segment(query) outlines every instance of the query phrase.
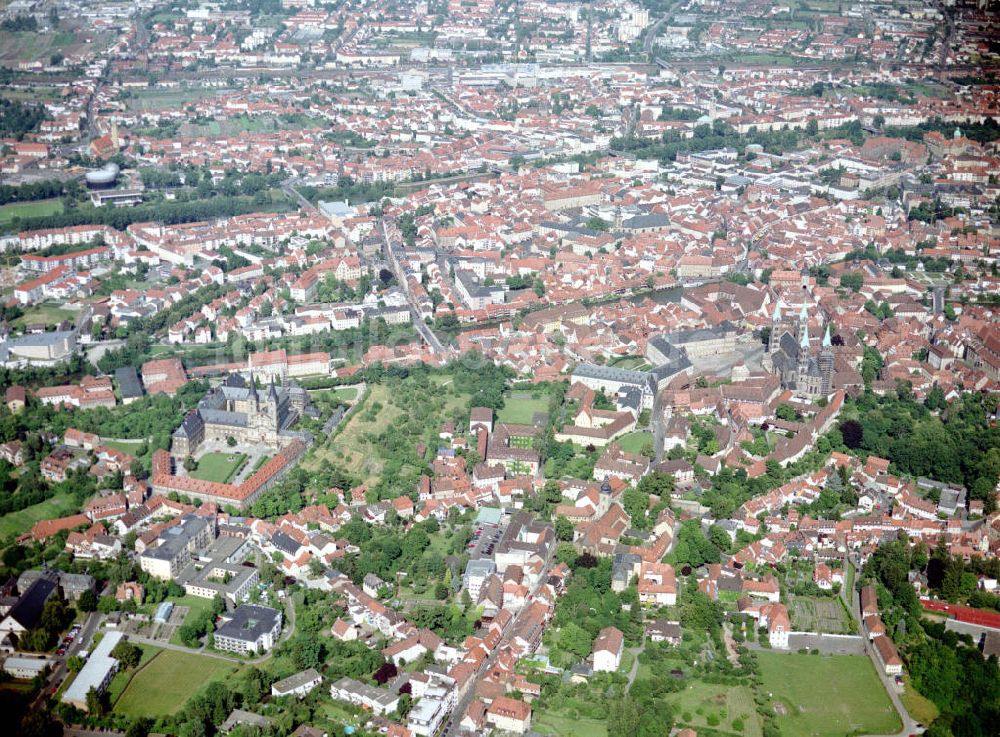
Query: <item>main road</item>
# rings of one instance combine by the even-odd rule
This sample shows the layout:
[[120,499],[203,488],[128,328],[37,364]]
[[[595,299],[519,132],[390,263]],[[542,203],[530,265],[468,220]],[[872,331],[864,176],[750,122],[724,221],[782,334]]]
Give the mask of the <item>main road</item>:
[[302,209],[312,214],[318,214],[318,208],[302,195],[294,186],[294,177],[284,181],[281,185],[281,188],[284,193],[296,201]]
[[388,230],[387,220],[383,217],[380,222],[383,241],[383,248],[386,260],[405,295],[410,309],[411,317],[411,322],[433,353],[445,353],[447,350],[421,316],[420,310],[415,298],[412,293],[406,275],[399,262],[396,250],[393,246]]

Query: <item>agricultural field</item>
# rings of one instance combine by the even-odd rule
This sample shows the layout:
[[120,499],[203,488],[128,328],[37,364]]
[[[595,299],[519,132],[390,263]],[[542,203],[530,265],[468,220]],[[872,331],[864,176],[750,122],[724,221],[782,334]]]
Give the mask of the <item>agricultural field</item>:
[[64,208],[62,200],[56,198],[24,202],[15,202],[0,206],[0,225],[4,225],[12,221],[15,217],[28,218],[46,216],[62,213]]
[[88,44],[76,43],[76,36],[70,31],[61,31],[54,33],[41,33],[33,31],[19,31],[15,32],[1,31],[0,36],[0,66],[12,66],[22,62],[28,62],[39,61],[46,65],[50,63],[51,55],[57,52],[63,52],[72,51],[84,48]]
[[210,682],[227,678],[237,671],[239,667],[232,663],[218,658],[164,649],[133,675],[131,680],[114,705],[114,712],[133,717],[141,716],[156,717],[174,713],[184,705],[188,699]]
[[198,467],[189,474],[192,478],[209,481],[225,483],[235,476],[247,460],[247,456],[241,453],[229,453],[212,452],[203,454],[198,460]]
[[862,656],[833,655],[820,656],[762,651],[757,653],[762,692],[769,696],[769,704],[774,707],[782,734],[816,737],[841,737],[845,734],[891,734],[899,730],[901,722],[869,658]]
[[675,707],[677,726],[693,728],[698,731],[708,728],[724,733],[746,737],[759,737],[762,733],[762,725],[756,709],[751,691],[747,686],[727,686],[694,681],[687,686],[684,690],[666,697]]
[[789,612],[791,616],[793,630],[811,632],[821,632],[831,634],[852,634],[852,624],[838,598],[828,598],[801,596],[794,596],[790,598]]

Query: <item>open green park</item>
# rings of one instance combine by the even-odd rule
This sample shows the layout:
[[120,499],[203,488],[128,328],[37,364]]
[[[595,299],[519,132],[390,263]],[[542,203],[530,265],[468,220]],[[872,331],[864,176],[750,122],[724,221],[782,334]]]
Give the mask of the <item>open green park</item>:
[[189,474],[194,479],[224,483],[229,482],[238,472],[247,460],[247,456],[237,452],[209,452],[200,457],[197,462],[197,468]]
[[161,650],[135,672],[113,706],[115,712],[132,717],[144,716],[155,717],[174,713],[184,705],[188,699],[212,681],[223,680],[235,673],[240,668],[231,662],[209,656],[170,650]]
[[858,655],[811,655],[762,651],[757,653],[761,690],[768,699],[769,707],[774,709],[782,734],[806,737],[841,737],[845,734],[891,734],[900,730],[901,722],[869,658]]

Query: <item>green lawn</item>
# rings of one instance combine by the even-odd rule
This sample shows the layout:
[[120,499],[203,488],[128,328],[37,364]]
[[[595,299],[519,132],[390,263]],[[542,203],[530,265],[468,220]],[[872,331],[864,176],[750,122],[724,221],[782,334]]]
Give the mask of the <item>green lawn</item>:
[[189,475],[193,478],[202,480],[226,483],[235,475],[247,460],[247,456],[241,453],[224,453],[213,452],[205,454],[198,459],[198,467]]
[[532,424],[535,412],[540,412],[544,413],[548,411],[548,397],[543,394],[537,400],[530,395],[516,395],[505,398],[504,407],[497,412],[497,421],[518,424]]
[[596,719],[579,717],[572,717],[562,712],[543,712],[534,716],[532,722],[532,729],[544,735],[552,735],[560,737],[607,737],[608,734],[605,721]]
[[263,455],[257,459],[251,470],[251,473],[255,472],[264,465],[270,460],[272,456]]
[[145,667],[137,671],[114,706],[114,711],[132,717],[145,716],[154,718],[174,713],[182,707],[188,699],[211,681],[224,679],[238,670],[238,666],[222,660],[206,656],[167,650],[163,650],[149,661]]
[[354,387],[343,387],[334,390],[332,393],[334,398],[346,402],[353,402],[357,397],[357,389]]
[[936,704],[925,697],[913,688],[908,676],[904,676],[905,690],[900,696],[903,705],[912,717],[915,720],[926,725],[930,724],[936,719],[939,714],[939,710]]
[[34,524],[41,520],[66,516],[77,512],[79,508],[72,496],[68,494],[61,494],[19,511],[10,513],[0,517],[0,539],[18,535],[29,531]]
[[[715,717],[719,719],[714,729],[730,734],[746,737],[759,737],[762,733],[762,726],[749,688],[745,686],[726,686],[695,681],[688,684],[685,689],[675,694],[670,694],[664,697],[675,705],[676,727],[693,727],[696,731],[707,728],[709,719]],[[742,719],[743,727],[741,732],[735,729],[732,722]]]
[[889,734],[900,730],[900,720],[869,658],[862,656],[841,655],[819,656],[762,651],[757,654],[763,693],[770,694],[770,703],[782,703],[787,713],[776,717],[783,734],[807,737],[843,737],[844,733]]
[[55,325],[65,320],[73,320],[77,314],[75,311],[63,308],[51,303],[44,303],[28,308],[23,315],[12,322],[16,326],[22,326],[35,323],[42,323],[48,325]]
[[46,216],[63,212],[63,202],[57,198],[7,204],[0,207],[0,224],[6,224],[16,217],[26,218]]
[[650,366],[649,362],[642,356],[621,356],[612,360],[607,364],[611,367],[633,370],[648,370]]
[[106,441],[102,440],[102,444],[120,451],[134,455],[145,441],[141,440],[120,440],[122,441],[110,440]]
[[142,651],[142,656],[139,664],[135,670],[120,670],[113,678],[108,688],[109,703],[113,706],[117,701],[125,690],[134,675],[147,664],[148,664],[153,657],[162,652],[162,648],[144,644],[136,644]]
[[639,453],[646,447],[652,445],[653,439],[652,433],[644,431],[633,431],[622,436],[616,439],[616,441],[624,451],[632,453]]

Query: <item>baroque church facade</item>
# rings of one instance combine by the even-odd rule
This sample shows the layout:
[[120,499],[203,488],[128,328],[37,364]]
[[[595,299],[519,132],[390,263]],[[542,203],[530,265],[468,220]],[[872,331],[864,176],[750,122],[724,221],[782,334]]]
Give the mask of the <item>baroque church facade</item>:
[[196,408],[188,414],[172,436],[171,453],[176,458],[195,456],[206,442],[227,442],[230,437],[244,445],[263,445],[277,451],[297,439],[302,439],[303,433],[291,429],[307,411],[309,404],[308,393],[292,381],[280,387],[272,380],[266,389],[257,387],[251,374],[249,381],[238,373],[228,375],[221,385],[210,390],[199,402]]

